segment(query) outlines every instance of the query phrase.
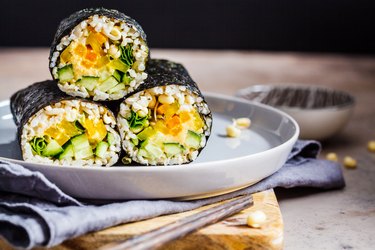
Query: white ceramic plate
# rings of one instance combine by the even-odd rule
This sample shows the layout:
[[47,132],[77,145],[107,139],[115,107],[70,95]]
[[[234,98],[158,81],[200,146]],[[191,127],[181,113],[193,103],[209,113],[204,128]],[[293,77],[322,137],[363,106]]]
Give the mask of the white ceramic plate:
[[[177,166],[148,167],[117,166],[108,168],[94,167],[61,167],[30,163],[22,161],[19,147],[16,137],[16,129],[10,113],[9,101],[0,102],[0,158],[20,164],[30,169],[40,171],[65,192],[75,197],[91,199],[162,199],[166,198],[181,199],[193,199],[213,196],[233,191],[251,185],[276,172],[285,162],[289,153],[299,134],[298,124],[289,115],[268,106],[217,94],[205,94],[206,99],[213,114],[213,123],[212,134],[205,149],[193,163]],[[243,131],[240,138],[225,138],[225,127],[232,123],[232,118],[249,117],[252,122],[251,127]]]

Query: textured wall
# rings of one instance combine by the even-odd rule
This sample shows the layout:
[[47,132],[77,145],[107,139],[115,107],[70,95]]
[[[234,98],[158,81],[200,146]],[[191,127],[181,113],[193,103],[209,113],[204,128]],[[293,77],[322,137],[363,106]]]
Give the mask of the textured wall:
[[7,1],[3,0],[1,4],[0,27],[0,46],[48,46],[53,38],[54,32],[60,20],[74,11],[85,7],[96,6],[101,6],[118,9],[139,21],[149,36],[149,42],[152,47],[167,48],[199,48],[269,50],[310,51],[346,52],[363,53],[375,53],[374,27],[375,23],[375,2],[370,0],[268,0],[154,0],[132,1],[124,0],[88,1],[66,0],[62,1],[48,0],[17,0]]

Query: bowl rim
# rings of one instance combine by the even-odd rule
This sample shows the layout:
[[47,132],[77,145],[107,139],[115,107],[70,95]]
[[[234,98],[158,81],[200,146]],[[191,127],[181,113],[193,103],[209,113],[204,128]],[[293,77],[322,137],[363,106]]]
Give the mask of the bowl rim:
[[236,91],[235,96],[243,98],[251,101],[260,102],[255,100],[247,98],[246,95],[258,89],[260,90],[256,92],[261,92],[268,91],[272,89],[282,89],[291,88],[305,90],[321,90],[326,91],[329,93],[336,93],[348,97],[348,101],[344,103],[324,107],[310,108],[294,106],[284,105],[272,105],[265,103],[264,104],[279,108],[287,108],[291,110],[310,110],[314,111],[321,110],[333,110],[349,108],[349,109],[354,107],[356,102],[354,96],[345,91],[336,89],[329,87],[311,84],[286,83],[278,84],[273,83],[261,84],[256,83],[247,87],[240,89]]

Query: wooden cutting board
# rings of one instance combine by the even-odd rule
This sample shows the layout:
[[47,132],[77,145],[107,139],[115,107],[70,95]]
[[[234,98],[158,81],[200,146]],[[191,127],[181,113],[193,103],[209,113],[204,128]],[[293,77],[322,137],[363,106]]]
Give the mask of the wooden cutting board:
[[[253,195],[254,205],[251,207],[222,221],[204,228],[196,232],[182,238],[169,243],[160,248],[169,250],[180,249],[188,250],[189,249],[231,249],[235,250],[246,249],[282,249],[283,245],[283,222],[277,200],[273,190],[260,192]],[[143,221],[121,225],[97,232],[88,234],[71,240],[66,241],[62,244],[53,248],[55,250],[72,250],[95,249],[113,241],[125,239],[148,231],[157,228],[181,218],[185,217],[218,204],[214,204],[191,211],[182,213],[163,216]],[[246,225],[237,225],[240,223],[245,223],[248,214],[257,210],[262,210],[267,216],[267,222],[259,229],[251,228]],[[0,249],[8,250],[12,248],[3,241],[0,240]]]

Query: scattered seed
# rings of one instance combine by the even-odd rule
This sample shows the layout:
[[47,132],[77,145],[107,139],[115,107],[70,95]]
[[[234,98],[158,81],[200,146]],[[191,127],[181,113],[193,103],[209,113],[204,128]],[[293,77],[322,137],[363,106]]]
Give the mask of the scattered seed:
[[226,132],[228,137],[239,137],[241,133],[241,130],[233,125],[230,125],[226,127]]
[[352,169],[357,167],[357,161],[353,158],[349,156],[345,156],[344,159],[343,164],[344,162],[344,166],[347,168],[351,168]]
[[234,125],[237,127],[241,129],[245,129],[250,127],[251,123],[251,120],[249,118],[243,117],[244,118],[239,118],[234,120]]
[[266,221],[267,217],[265,213],[262,211],[258,210],[248,215],[247,220],[247,225],[254,228],[260,228]]
[[326,159],[328,160],[337,162],[338,161],[338,157],[336,153],[332,152],[331,152],[327,154],[326,155]]
[[375,152],[375,140],[371,140],[370,142],[369,140],[367,147],[370,152]]

